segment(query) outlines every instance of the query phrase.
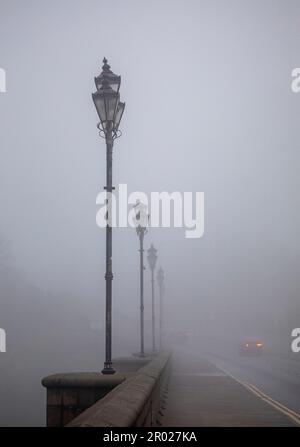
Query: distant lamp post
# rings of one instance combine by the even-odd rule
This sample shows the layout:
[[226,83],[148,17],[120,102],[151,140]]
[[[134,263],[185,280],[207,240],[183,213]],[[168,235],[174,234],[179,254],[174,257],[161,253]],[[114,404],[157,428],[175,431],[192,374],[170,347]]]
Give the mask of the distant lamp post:
[[101,74],[95,78],[96,92],[91,94],[100,120],[98,127],[100,134],[106,141],[106,186],[103,188],[109,193],[107,199],[107,215],[106,238],[106,274],[105,272],[106,288],[106,350],[103,374],[113,374],[115,371],[112,365],[112,282],[113,278],[112,267],[112,253],[111,198],[111,194],[114,188],[112,184],[112,156],[114,139],[120,136],[119,126],[125,107],[125,103],[120,102],[120,97],[119,90],[121,81],[121,77],[116,75],[111,71],[106,59],[104,57],[102,70]]
[[135,226],[140,246],[139,250],[140,254],[140,357],[145,357],[144,342],[144,268],[144,236],[147,234],[148,230],[147,228],[150,216],[147,212],[147,207],[143,204],[138,201],[134,207],[135,209]]
[[151,246],[148,250],[148,257],[147,255],[148,262],[151,272],[151,280],[152,302],[152,349],[154,353],[156,351],[155,340],[155,303],[154,272],[157,260],[157,249],[154,248],[153,244],[151,244]]
[[159,293],[160,311],[159,332],[159,347],[160,351],[162,350],[163,346],[163,326],[164,322],[163,321],[164,317],[163,306],[164,308],[163,302],[164,292],[165,294],[164,272],[162,268],[160,267],[157,274],[157,280],[159,287]]

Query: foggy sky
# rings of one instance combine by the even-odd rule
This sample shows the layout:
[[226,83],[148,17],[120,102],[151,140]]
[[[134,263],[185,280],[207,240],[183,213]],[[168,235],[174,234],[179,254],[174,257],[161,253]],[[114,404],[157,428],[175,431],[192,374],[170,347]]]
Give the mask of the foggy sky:
[[[184,239],[184,229],[151,229],[145,239],[146,249],[152,241],[159,251],[159,261],[166,273],[168,327],[181,327],[195,332],[205,322],[226,331],[235,320],[240,329],[246,321],[259,315],[273,322],[284,318],[298,306],[299,276],[297,266],[299,262],[299,120],[300,96],[291,91],[291,71],[300,64],[300,2],[295,0],[206,0],[122,1],[70,0],[35,1],[0,0],[0,65],[7,73],[7,93],[0,96],[0,161],[1,239],[10,241],[11,265],[41,291],[41,308],[55,308],[82,316],[91,324],[104,324],[105,232],[96,226],[96,197],[105,184],[105,145],[96,128],[98,120],[91,96],[95,89],[93,79],[101,70],[103,56],[107,57],[113,71],[122,76],[121,98],[127,103],[120,129],[123,134],[114,147],[114,184],[127,183],[129,191],[203,191],[205,195],[205,233],[202,239]],[[113,240],[113,311],[133,321],[138,336],[139,271],[138,242],[134,229],[114,229]],[[149,271],[146,271],[146,311],[150,310]],[[33,312],[33,321],[47,319],[47,312],[42,309],[39,314]],[[122,327],[118,327],[114,345],[122,339]]]

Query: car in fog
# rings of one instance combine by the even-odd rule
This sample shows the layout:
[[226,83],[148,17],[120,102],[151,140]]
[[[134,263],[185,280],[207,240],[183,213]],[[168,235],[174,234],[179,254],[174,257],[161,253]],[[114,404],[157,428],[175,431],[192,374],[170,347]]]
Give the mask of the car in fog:
[[247,339],[239,345],[239,355],[242,356],[249,356],[249,357],[262,355],[264,346],[264,344],[261,340]]

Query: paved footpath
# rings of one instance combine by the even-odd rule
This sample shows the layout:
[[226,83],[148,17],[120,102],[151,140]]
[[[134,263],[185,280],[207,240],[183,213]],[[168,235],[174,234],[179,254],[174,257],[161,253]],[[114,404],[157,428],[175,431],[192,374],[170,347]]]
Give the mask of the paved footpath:
[[273,406],[265,399],[228,375],[207,360],[195,357],[179,352],[173,353],[172,369],[165,406],[160,420],[161,426],[169,427],[230,426],[241,427],[258,426],[272,427],[287,426],[297,426],[296,420],[283,413]]

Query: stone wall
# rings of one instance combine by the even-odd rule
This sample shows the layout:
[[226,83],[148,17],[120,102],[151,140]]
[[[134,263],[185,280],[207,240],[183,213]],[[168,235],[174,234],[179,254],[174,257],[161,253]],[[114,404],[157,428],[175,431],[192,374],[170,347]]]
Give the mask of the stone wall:
[[85,410],[91,406],[125,380],[128,375],[123,374],[105,375],[96,372],[94,373],[71,373],[55,374],[47,377],[42,380],[42,385],[47,388],[47,427],[60,427],[64,426]]
[[166,390],[170,372],[170,353],[164,352],[156,356],[145,366],[141,368],[117,386],[104,397],[71,421],[68,425],[70,427],[116,427],[147,426],[149,427],[158,425],[157,417],[162,405],[163,395]]

